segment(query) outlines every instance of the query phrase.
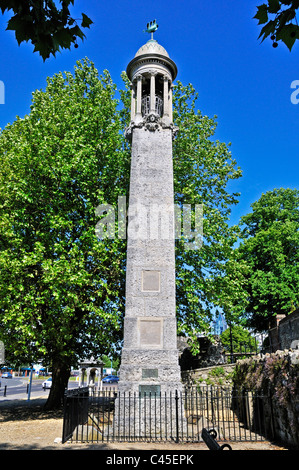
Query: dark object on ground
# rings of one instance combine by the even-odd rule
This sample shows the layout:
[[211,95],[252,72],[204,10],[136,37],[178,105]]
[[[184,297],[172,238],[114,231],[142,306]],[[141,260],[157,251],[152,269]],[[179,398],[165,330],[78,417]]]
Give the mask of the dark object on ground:
[[232,450],[231,446],[228,444],[224,444],[220,446],[216,441],[217,433],[214,429],[208,430],[205,428],[203,428],[202,433],[202,437],[204,441],[211,451],[212,450],[223,450],[225,449]]

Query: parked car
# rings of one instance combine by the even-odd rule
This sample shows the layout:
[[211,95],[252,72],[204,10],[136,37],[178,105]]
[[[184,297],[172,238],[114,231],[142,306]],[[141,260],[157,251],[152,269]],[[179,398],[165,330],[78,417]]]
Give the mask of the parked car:
[[119,381],[119,377],[114,375],[109,375],[105,377],[102,380],[103,383],[115,383]]
[[1,377],[4,378],[12,378],[12,374],[9,372],[4,372]]
[[42,383],[42,387],[44,391],[45,390],[51,388],[52,384],[52,379],[51,377],[47,379]]

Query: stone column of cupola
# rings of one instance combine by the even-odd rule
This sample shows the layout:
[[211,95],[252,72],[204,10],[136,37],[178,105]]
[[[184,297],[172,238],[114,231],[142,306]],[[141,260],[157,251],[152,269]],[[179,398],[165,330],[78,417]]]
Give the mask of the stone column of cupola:
[[137,83],[136,102],[136,118],[137,120],[141,120],[142,118],[142,75],[140,74],[138,74],[136,78],[137,79]]
[[163,118],[168,117],[169,117],[169,106],[171,106],[170,102],[169,101],[169,89],[168,91],[169,85],[169,80],[167,75],[164,75],[163,78]]
[[173,121],[173,86],[171,82],[169,89],[169,102],[168,115],[170,123],[174,122]]
[[[142,83],[144,78],[142,74],[138,74],[134,79],[131,85],[131,121],[138,121],[142,120]],[[168,75],[166,73],[163,77],[163,112],[162,119],[168,123],[172,122],[172,83]],[[155,70],[149,70],[150,84],[150,105],[149,114],[156,114],[156,82],[158,74]]]
[[134,121],[136,112],[136,92],[134,84],[132,83],[130,87],[131,91],[131,120]]
[[155,85],[156,75],[157,73],[154,71],[150,71],[150,113],[155,113],[155,87],[156,89]]

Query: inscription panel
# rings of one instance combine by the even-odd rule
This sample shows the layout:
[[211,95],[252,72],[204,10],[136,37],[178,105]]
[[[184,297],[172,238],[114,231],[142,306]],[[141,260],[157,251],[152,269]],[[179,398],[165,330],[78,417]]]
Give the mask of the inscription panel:
[[148,347],[152,346],[156,347],[161,346],[162,342],[162,324],[161,320],[147,320],[139,319],[139,342],[140,346]]
[[161,386],[159,385],[139,385],[139,395],[140,393],[141,397],[146,396],[148,397],[149,396],[159,395],[161,390]]
[[158,369],[142,369],[142,378],[158,378]]
[[142,291],[145,292],[159,292],[160,290],[160,271],[157,271],[146,270],[142,271]]

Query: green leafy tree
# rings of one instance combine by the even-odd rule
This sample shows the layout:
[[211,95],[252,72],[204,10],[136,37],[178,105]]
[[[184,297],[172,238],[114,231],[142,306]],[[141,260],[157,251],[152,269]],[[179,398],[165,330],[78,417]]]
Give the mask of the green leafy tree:
[[[177,307],[179,332],[194,338],[197,333],[209,333],[209,325],[216,307],[235,316],[239,314],[245,301],[242,285],[242,266],[236,261],[233,246],[238,236],[238,228],[228,226],[232,206],[237,204],[239,194],[228,192],[228,184],[242,175],[226,144],[212,139],[217,125],[215,120],[202,114],[196,107],[198,95],[192,85],[184,86],[178,81],[174,89],[174,121],[180,130],[174,142],[173,152],[175,201],[181,208],[184,204],[202,205],[203,213],[202,246],[198,249],[186,250],[184,239],[176,241]],[[234,298],[239,298],[239,304],[235,305]],[[198,343],[193,340],[193,345]]]
[[[209,334],[211,321],[216,307],[229,313],[232,318],[237,318],[244,309],[246,298],[243,288],[244,276],[246,265],[237,260],[234,245],[238,238],[239,228],[230,226],[229,221],[232,206],[237,204],[239,194],[228,190],[229,183],[241,177],[242,173],[226,144],[213,139],[217,125],[216,120],[202,114],[198,109],[198,94],[191,84],[185,86],[178,80],[174,86],[173,101],[174,122],[179,130],[173,142],[174,190],[175,203],[180,209],[189,204],[192,209],[192,229],[195,229],[195,205],[202,205],[203,210],[202,245],[195,249],[186,250],[186,238],[176,239],[176,293],[178,328],[178,333],[194,339],[199,332]],[[121,93],[124,109],[121,111],[124,127],[130,123],[130,88],[128,79],[124,73],[123,77],[126,87]],[[192,341],[192,351],[197,352],[197,341]],[[239,302],[235,303],[237,297]]]
[[248,298],[246,310],[248,324],[260,331],[267,330],[274,316],[278,314],[288,314],[294,307],[298,306],[299,276],[299,191],[281,188],[264,193],[259,200],[252,204],[252,212],[241,218],[242,232],[242,240],[237,250],[239,261],[247,263],[246,286],[246,291]]
[[34,92],[30,114],[6,127],[0,137],[0,241],[0,328],[3,332],[6,348],[13,362],[26,362],[40,360],[51,367],[54,378],[48,401],[48,407],[59,406],[69,376],[70,368],[78,359],[110,352],[111,346],[121,339],[120,332],[124,298],[125,245],[121,239],[99,241],[94,230],[98,219],[94,208],[107,201],[116,205],[118,194],[127,194],[129,154],[122,150],[122,124],[117,111],[118,101],[114,98],[115,88],[107,71],[100,78],[93,64],[85,60],[76,66],[75,73],[58,74],[48,80],[46,91]]
[[[103,355],[101,359],[102,359],[104,366],[104,368],[109,369],[111,368],[111,357],[106,356],[108,355]],[[116,370],[117,371],[119,367],[120,363],[120,358],[118,357],[112,359],[112,368]]]
[[291,51],[295,41],[299,39],[299,29],[296,15],[299,7],[299,0],[267,0],[267,2],[257,7],[258,10],[254,18],[259,20],[259,25],[263,25],[259,37],[263,41],[270,36],[273,47],[277,47],[280,41],[284,43],[288,48]]
[[[123,76],[127,85],[120,93],[122,106],[115,97],[116,90],[107,71],[100,78],[93,64],[86,59],[76,65],[74,73],[60,73],[49,79],[46,90],[34,92],[30,114],[6,127],[0,136],[0,330],[13,363],[41,360],[52,369],[53,383],[47,404],[48,408],[59,407],[71,366],[84,357],[109,355],[122,339],[122,319],[124,308],[126,241],[117,237],[98,241],[95,230],[98,219],[94,209],[100,204],[110,204],[117,208],[118,196],[129,194],[130,144],[124,138],[124,129],[130,119],[130,97],[127,78]],[[242,175],[226,145],[212,139],[217,123],[196,110],[197,95],[192,85],[184,86],[178,81],[174,95],[174,119],[180,130],[174,142],[174,170],[175,200],[177,204],[203,204],[203,244],[199,250],[186,250],[184,240],[178,240],[176,248],[177,270],[177,298],[179,331],[189,336],[208,330],[215,305],[232,311],[236,308],[233,301],[240,291],[241,282],[227,283],[228,273],[233,276],[235,265],[233,245],[237,238],[236,230],[228,225],[231,206],[237,203],[238,195],[227,191],[228,182]]]
[[[15,36],[19,45],[24,41],[30,41],[34,46],[34,52],[38,52],[44,61],[49,58],[51,54],[54,56],[62,49],[70,49],[72,45],[78,47],[77,39],[79,38],[83,40],[85,36],[81,28],[89,28],[93,21],[83,12],[81,20],[73,19],[70,13],[69,5],[74,4],[74,0],[60,0],[61,8],[58,8],[54,0],[0,0],[0,7],[3,15],[7,11],[13,10],[14,15],[8,20],[7,29],[15,31]],[[82,24],[80,29],[77,20]]]
[[226,350],[232,352],[236,353],[245,352],[256,352],[256,343],[255,339],[249,331],[240,325],[235,324],[225,330],[220,336],[221,342],[225,346]]

